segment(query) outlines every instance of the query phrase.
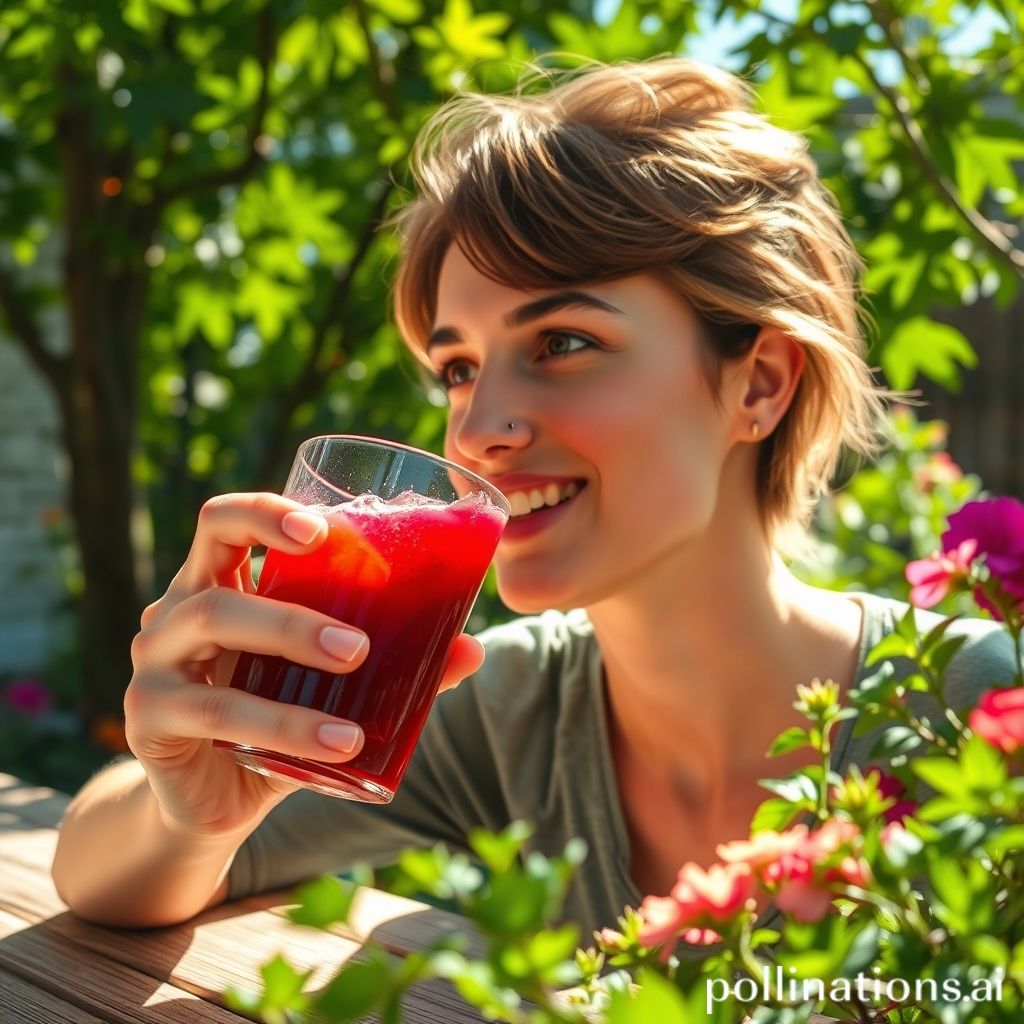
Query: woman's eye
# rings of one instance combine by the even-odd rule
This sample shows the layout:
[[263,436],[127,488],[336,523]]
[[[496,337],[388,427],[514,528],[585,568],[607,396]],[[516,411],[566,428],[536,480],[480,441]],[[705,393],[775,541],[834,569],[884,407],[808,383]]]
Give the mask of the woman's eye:
[[434,375],[435,383],[446,391],[468,381],[470,378],[463,373],[471,369],[470,365],[460,360],[454,360],[443,365]]
[[553,357],[563,356],[579,350],[579,346],[574,348],[570,346],[572,342],[582,342],[584,347],[594,347],[594,342],[584,335],[568,332],[551,332],[546,335],[548,342],[548,350]]
[[[551,331],[543,336],[545,343],[542,353],[548,360],[567,356],[583,349],[597,347],[597,343],[585,335],[564,331]],[[470,381],[474,366],[463,359],[455,359],[443,365],[433,374],[435,383],[446,392]]]

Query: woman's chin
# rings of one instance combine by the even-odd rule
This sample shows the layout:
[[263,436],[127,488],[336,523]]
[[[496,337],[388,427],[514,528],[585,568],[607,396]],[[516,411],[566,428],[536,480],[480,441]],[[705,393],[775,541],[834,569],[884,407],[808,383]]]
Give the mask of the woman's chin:
[[526,586],[519,584],[513,585],[510,580],[503,583],[500,571],[497,577],[497,586],[499,597],[508,609],[519,615],[533,615],[552,609],[565,611],[580,606],[567,591],[565,587],[552,587]]

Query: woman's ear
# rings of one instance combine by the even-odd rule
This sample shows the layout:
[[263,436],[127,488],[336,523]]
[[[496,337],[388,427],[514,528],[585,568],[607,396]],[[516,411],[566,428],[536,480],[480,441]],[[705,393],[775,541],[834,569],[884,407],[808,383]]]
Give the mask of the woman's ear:
[[[777,328],[764,326],[757,335],[750,351],[744,359],[738,376],[739,398],[736,408],[737,422],[737,437],[750,441],[752,433],[762,439],[771,433],[789,408],[806,364],[806,354],[802,345]],[[757,430],[751,431],[756,422]]]

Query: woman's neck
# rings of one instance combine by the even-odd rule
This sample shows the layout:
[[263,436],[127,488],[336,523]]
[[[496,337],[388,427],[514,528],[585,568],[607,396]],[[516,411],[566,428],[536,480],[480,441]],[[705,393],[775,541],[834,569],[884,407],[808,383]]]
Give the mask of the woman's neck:
[[733,534],[731,549],[688,558],[690,564],[664,565],[615,597],[587,608],[604,661],[610,726],[621,751],[696,805],[713,808],[727,801],[734,786],[777,772],[779,764],[764,757],[771,741],[788,726],[806,724],[793,707],[796,685],[816,677],[833,678],[846,688],[853,680],[858,662],[862,608],[848,597],[803,585],[752,536],[744,543]]

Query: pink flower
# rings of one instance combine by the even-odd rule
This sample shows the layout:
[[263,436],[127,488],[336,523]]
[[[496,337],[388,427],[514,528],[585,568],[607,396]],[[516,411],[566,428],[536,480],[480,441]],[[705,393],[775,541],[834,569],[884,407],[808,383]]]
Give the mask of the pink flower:
[[710,945],[722,940],[722,935],[711,929],[691,928],[681,933],[681,937],[683,941],[691,945]]
[[626,947],[625,937],[622,933],[609,927],[605,927],[595,934],[602,946],[615,950],[624,950]]
[[48,713],[53,708],[53,696],[43,683],[29,678],[11,680],[4,690],[4,699],[7,704],[16,710],[29,717],[39,717]]
[[726,923],[732,920],[745,908],[753,893],[755,880],[748,865],[743,863],[727,864],[714,864],[706,871],[694,862],[687,862],[680,870],[677,883],[672,891],[672,896],[682,907],[686,924],[701,927],[711,923]]
[[819,887],[808,881],[799,879],[786,882],[779,888],[776,898],[776,903],[779,908],[801,922],[808,923],[816,922],[826,915],[831,908],[832,896],[828,889]]
[[646,896],[642,902],[639,913],[644,923],[638,934],[638,941],[644,946],[657,946],[677,937],[685,922],[685,912],[678,902],[671,897]]
[[[1019,604],[1024,607],[1024,503],[1014,498],[1002,497],[994,499],[967,503],[949,518],[948,528],[942,536],[943,551],[947,553],[962,546],[969,539],[977,543],[977,554],[984,557],[986,566],[1002,590]],[[998,619],[1004,617],[980,587],[975,589],[975,600]]]
[[809,831],[806,825],[799,824],[782,833],[770,830],[754,833],[749,840],[735,840],[718,846],[716,852],[721,860],[728,863],[746,863],[755,871],[777,860],[786,853],[791,853],[799,849],[806,839]]
[[913,480],[916,487],[925,494],[931,493],[937,486],[956,482],[962,478],[963,474],[960,467],[946,451],[940,451],[932,454],[926,462],[913,470]]
[[906,578],[912,585],[910,600],[913,605],[920,608],[930,608],[942,601],[950,592],[956,582],[967,579],[977,550],[977,540],[967,539],[955,548],[907,564],[905,571]]
[[801,921],[819,920],[830,908],[835,885],[866,885],[870,872],[865,861],[851,850],[861,834],[855,823],[832,817],[814,832],[801,823],[782,833],[771,832],[757,833],[747,841],[729,843],[719,847],[718,852],[724,861],[747,865],[764,884],[775,891],[777,906]]
[[880,834],[880,841],[883,849],[888,849],[892,844],[900,841],[902,837],[907,831],[901,821],[891,821],[884,826]]
[[969,716],[968,723],[973,732],[987,742],[1008,754],[1014,754],[1024,743],[1024,688],[991,690],[984,694]]

